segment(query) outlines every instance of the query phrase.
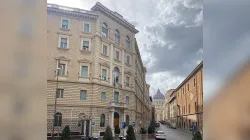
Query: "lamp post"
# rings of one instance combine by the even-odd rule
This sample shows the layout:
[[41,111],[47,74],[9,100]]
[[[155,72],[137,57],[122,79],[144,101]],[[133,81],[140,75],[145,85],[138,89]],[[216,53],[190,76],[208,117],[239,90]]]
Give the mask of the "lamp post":
[[[58,85],[58,78],[60,67],[57,67],[56,74],[57,77],[56,82],[56,89],[55,102],[54,109],[54,113],[53,118],[54,116],[53,120],[52,133],[52,140],[54,140],[54,133],[55,119],[56,111],[57,99]],[[60,59],[58,59],[58,66],[60,66]]]

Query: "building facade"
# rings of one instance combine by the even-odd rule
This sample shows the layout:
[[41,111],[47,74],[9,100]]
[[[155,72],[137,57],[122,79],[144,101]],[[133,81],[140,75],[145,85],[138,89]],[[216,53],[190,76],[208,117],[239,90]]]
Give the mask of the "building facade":
[[184,129],[189,129],[193,122],[197,127],[199,131],[202,127],[203,121],[203,70],[203,62],[201,62],[187,77],[175,90],[176,94],[176,101],[178,110],[177,123],[177,127]]
[[164,95],[161,93],[159,89],[158,88],[157,92],[153,97],[153,103],[155,110],[155,121],[162,121],[163,119],[162,111],[162,107],[164,103],[165,99]]
[[169,122],[172,126],[176,127],[177,119],[177,111],[178,111],[177,107],[176,98],[176,94],[175,90],[170,90],[169,98],[168,102],[169,108]]
[[[110,10],[97,1],[90,11],[51,4],[47,4],[47,56],[48,60],[47,77],[47,116],[48,120],[47,131],[51,132],[53,121],[53,115],[55,114],[55,132],[61,132],[65,125],[69,125],[72,131],[79,132],[86,135],[102,135],[108,125],[113,129],[117,125],[121,127],[122,122],[126,122],[127,126],[135,122],[137,128],[147,122],[148,122],[150,109],[149,88],[150,86],[146,83],[145,78],[146,69],[142,63],[141,58],[135,36],[138,32],[133,25],[128,22],[119,14]],[[56,112],[54,111],[55,98],[57,103]]]

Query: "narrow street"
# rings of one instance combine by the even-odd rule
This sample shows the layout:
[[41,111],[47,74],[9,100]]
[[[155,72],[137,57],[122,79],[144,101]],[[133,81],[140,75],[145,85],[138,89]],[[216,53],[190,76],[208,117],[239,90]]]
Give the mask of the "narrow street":
[[191,133],[186,132],[176,129],[168,128],[168,127],[164,125],[160,125],[160,127],[156,128],[156,131],[164,131],[165,135],[166,133],[166,137],[167,139],[165,140],[192,140],[192,136]]

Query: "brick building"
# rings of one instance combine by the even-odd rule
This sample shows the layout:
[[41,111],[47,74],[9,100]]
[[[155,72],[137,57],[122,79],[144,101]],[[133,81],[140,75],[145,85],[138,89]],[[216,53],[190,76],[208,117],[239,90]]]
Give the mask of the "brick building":
[[193,121],[199,130],[203,123],[203,119],[202,121],[203,115],[203,65],[203,60],[187,77],[175,90],[176,94],[176,100],[178,113],[177,118],[177,127],[184,129],[189,129],[191,126]]
[[121,126],[122,122],[129,124],[136,123],[136,127],[145,124],[149,121],[150,117],[149,113],[151,108],[149,94],[149,86],[145,80],[146,69],[143,65],[135,36],[138,32],[133,25],[128,22],[119,14],[110,10],[97,1],[90,11],[51,4],[47,4],[47,57],[48,61],[47,76],[47,116],[48,120],[47,131],[51,132],[54,110],[55,97],[57,97],[57,107],[55,117],[55,131],[58,132],[62,131],[63,127],[68,124],[72,131],[76,131],[88,135],[92,135],[102,134],[105,130],[106,125],[110,125],[113,130],[116,125]]

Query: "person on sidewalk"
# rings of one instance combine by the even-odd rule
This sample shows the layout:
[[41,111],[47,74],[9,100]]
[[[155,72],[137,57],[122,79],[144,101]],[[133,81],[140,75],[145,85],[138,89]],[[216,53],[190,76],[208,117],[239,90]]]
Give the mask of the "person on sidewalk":
[[194,122],[192,122],[192,135],[194,138],[194,135],[197,130],[197,128],[194,124]]

